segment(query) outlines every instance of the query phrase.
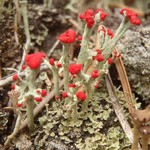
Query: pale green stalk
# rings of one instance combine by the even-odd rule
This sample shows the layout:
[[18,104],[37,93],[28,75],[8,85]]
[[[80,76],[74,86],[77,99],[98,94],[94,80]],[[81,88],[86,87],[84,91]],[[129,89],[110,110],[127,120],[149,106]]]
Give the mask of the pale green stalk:
[[29,129],[32,131],[35,129],[34,118],[33,110],[34,108],[34,101],[33,97],[29,97],[26,104],[27,116],[27,120]]
[[100,22],[99,15],[101,14],[99,13],[98,12],[94,19],[95,21],[95,22],[93,26],[94,27],[88,28],[86,24],[85,26],[82,38],[80,53],[79,52],[77,63],[82,64],[84,64],[87,60],[88,58],[89,60],[90,53],[89,55],[88,48],[90,40],[93,30],[95,30]]
[[[30,70],[30,75],[29,73],[27,77],[28,89],[29,87],[28,92],[28,96],[26,97],[27,101],[26,106],[27,104],[26,108],[27,112],[27,120],[29,129],[32,131],[35,129],[34,118],[33,109],[34,111],[34,97],[32,96],[32,92],[35,88],[35,81],[37,76],[39,72],[39,69],[35,70]],[[31,95],[30,93],[31,91]]]
[[85,26],[82,38],[81,47],[80,52],[78,56],[78,60],[77,63],[80,64],[84,64],[84,63],[88,58],[89,57],[88,50],[88,46],[90,39],[92,31],[92,29],[90,29],[86,26]]
[[55,92],[55,96],[59,96],[60,95],[59,88],[59,79],[58,68],[53,68],[52,72],[53,72],[54,88]]
[[21,7],[21,13],[23,18],[24,26],[24,30],[26,38],[26,42],[24,46],[24,49],[22,58],[19,69],[19,73],[21,70],[21,66],[23,65],[25,58],[25,57],[28,53],[30,49],[31,44],[31,40],[29,28],[28,16],[27,12],[28,14],[27,5],[27,1],[25,0],[21,1],[19,2],[21,3],[19,3]]
[[114,50],[115,47],[118,41],[119,40],[120,40],[123,35],[126,31],[131,25],[131,24],[128,20],[127,22],[127,18],[124,18],[121,23],[115,34],[115,35],[112,39],[106,40],[108,41],[105,47],[102,47],[103,51],[102,54],[105,59],[106,60],[101,63],[104,64],[107,60],[107,59]]
[[88,108],[89,102],[91,99],[91,97],[94,91],[94,87],[92,88],[93,83],[92,85],[93,81],[93,79],[89,78],[91,79],[88,81],[89,82],[85,84],[85,89],[87,98],[86,99],[83,103],[82,108],[82,109],[85,113],[88,112]]
[[70,56],[69,53],[71,46],[71,44],[63,44],[63,69],[64,83],[64,90],[67,91],[68,91],[69,77],[69,73],[68,69],[70,60]]
[[[30,39],[29,23],[28,22],[27,8],[27,1],[25,0],[24,1],[20,1],[21,11],[23,17],[24,27],[25,32],[26,40],[28,39],[28,41],[32,41]],[[29,43],[30,43],[31,42],[29,42]]]
[[45,58],[43,61],[46,66],[51,70],[53,74],[54,86],[55,96],[59,96],[60,92],[59,94],[59,77],[58,68],[55,67],[57,66],[51,66],[47,60]]
[[53,0],[44,0],[44,7],[48,8],[49,10],[52,6],[52,4]]
[[78,118],[78,109],[77,111],[78,108],[77,103],[78,105],[77,101],[72,107],[71,119],[75,121],[73,122],[76,122]]

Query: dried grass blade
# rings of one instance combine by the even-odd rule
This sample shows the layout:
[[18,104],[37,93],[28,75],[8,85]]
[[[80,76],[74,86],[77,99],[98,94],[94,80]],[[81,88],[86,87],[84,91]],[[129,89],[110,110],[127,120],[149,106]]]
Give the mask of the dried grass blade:
[[123,91],[125,95],[125,97],[127,101],[127,103],[132,105],[133,107],[133,98],[132,93],[128,79],[127,74],[125,70],[124,63],[123,65],[122,59],[123,58],[119,57],[117,59],[116,57],[115,63],[119,76],[123,90]]
[[112,102],[113,108],[121,125],[126,135],[132,144],[133,142],[133,134],[130,126],[128,122],[127,121],[126,117],[124,115],[123,110],[122,112],[123,108],[119,103],[119,101],[115,90],[111,79],[109,74],[105,76],[105,79],[107,88],[110,98]]

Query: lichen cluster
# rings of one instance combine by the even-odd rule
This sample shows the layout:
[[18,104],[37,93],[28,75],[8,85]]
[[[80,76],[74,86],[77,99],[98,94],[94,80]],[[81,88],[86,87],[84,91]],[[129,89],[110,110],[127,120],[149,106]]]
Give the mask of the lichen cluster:
[[[41,127],[34,141],[34,143],[37,149],[47,148],[50,146],[49,141],[55,143],[55,147],[53,144],[53,148],[64,150],[78,150],[76,149],[85,150],[116,150],[120,149],[129,150],[130,143],[122,129],[119,123],[112,107],[111,101],[109,100],[108,95],[104,87],[99,89],[99,92],[98,92],[92,96],[92,99],[89,105],[89,109],[87,115],[83,117],[82,111],[79,116],[80,116],[76,122],[72,120],[67,120],[67,113],[62,110],[54,100],[48,110],[47,108],[46,114],[39,118],[39,120]],[[121,100],[120,102],[124,105],[124,110],[127,117],[128,115],[126,109],[125,102],[122,91],[118,91],[118,94]],[[66,147],[61,149],[60,147]]]
[[[81,26],[83,32],[80,41],[80,51],[77,57],[72,64],[72,60],[71,53],[73,44],[78,40],[78,33],[71,29],[70,29],[59,35],[58,39],[62,44],[62,55],[60,59],[56,60],[53,58],[48,58],[44,52],[37,52],[33,54],[28,54],[31,47],[31,40],[35,39],[34,43],[41,44],[48,34],[48,28],[45,26],[40,26],[44,31],[42,35],[36,28],[36,26],[32,26],[28,24],[27,1],[22,1],[20,3],[24,26],[26,41],[23,60],[20,66],[20,70],[15,72],[17,73],[12,76],[13,83],[11,87],[10,97],[13,107],[13,109],[17,116],[15,127],[13,132],[7,139],[4,145],[6,147],[10,144],[11,140],[15,138],[20,129],[26,120],[30,131],[36,130],[36,127],[34,119],[35,115],[35,111],[37,107],[46,104],[46,115],[43,115],[39,120],[41,126],[41,130],[36,137],[34,142],[37,150],[43,148],[51,146],[48,143],[49,140],[59,141],[72,150],[75,149],[85,150],[98,149],[106,150],[117,149],[124,149],[130,145],[121,128],[111,104],[108,98],[108,95],[105,90],[104,79],[109,73],[109,68],[111,64],[121,57],[120,53],[116,48],[117,43],[128,28],[133,25],[139,26],[141,22],[137,14],[133,11],[127,8],[121,9],[120,14],[124,15],[122,22],[114,34],[110,29],[100,25],[105,19],[107,15],[102,9],[97,9],[96,11],[89,9],[79,15]],[[36,84],[37,79],[40,74],[44,66],[47,70],[51,71],[53,77],[51,78],[53,91],[49,93],[48,89],[39,88]],[[47,103],[49,94],[52,98],[54,95],[56,100],[51,103],[50,108]],[[97,31],[97,37],[95,41],[91,40],[92,35],[94,31]],[[26,108],[26,119],[23,120],[22,109]],[[51,22],[49,19],[45,19],[43,24]],[[29,31],[37,31],[36,37]],[[35,10],[40,13],[36,19],[38,20],[42,11]],[[38,107],[37,112],[41,111],[42,107]],[[24,77],[20,76],[20,72],[24,73]],[[59,143],[53,144],[51,145],[62,145]],[[95,91],[100,90],[100,93]],[[46,13],[43,9],[44,14]]]

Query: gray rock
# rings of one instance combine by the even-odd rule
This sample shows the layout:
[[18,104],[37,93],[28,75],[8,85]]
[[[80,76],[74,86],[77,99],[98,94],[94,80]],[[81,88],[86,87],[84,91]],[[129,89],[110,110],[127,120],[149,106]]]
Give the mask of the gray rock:
[[150,26],[145,26],[147,27],[142,27],[140,28],[136,31],[128,30],[118,44],[118,49],[120,49],[122,53],[123,61],[125,65],[129,80],[131,86],[134,91],[135,91],[143,97],[143,100],[147,101],[150,100]]

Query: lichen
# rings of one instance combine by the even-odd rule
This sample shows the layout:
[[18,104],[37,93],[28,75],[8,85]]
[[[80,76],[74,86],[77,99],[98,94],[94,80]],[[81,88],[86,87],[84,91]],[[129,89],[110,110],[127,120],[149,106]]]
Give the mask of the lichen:
[[[67,119],[67,113],[63,112],[61,108],[58,106],[56,101],[53,101],[47,113],[38,119],[41,125],[40,130],[37,135],[34,142],[35,146],[39,149],[47,146],[48,141],[59,142],[60,145],[64,145],[68,148],[65,149],[78,150],[76,149],[83,150],[117,150],[122,149],[129,150],[131,144],[127,138],[121,127],[112,107],[112,106],[105,88],[104,87],[98,90],[102,92],[98,92],[92,96],[92,100],[89,104],[89,108],[88,113],[84,116],[83,112],[79,112],[79,116],[80,116],[76,122]],[[126,103],[123,97],[123,92],[117,91],[121,103],[124,107],[124,111],[126,116],[130,119],[128,116]],[[85,118],[83,121],[83,117]],[[55,146],[52,148],[56,148]]]

